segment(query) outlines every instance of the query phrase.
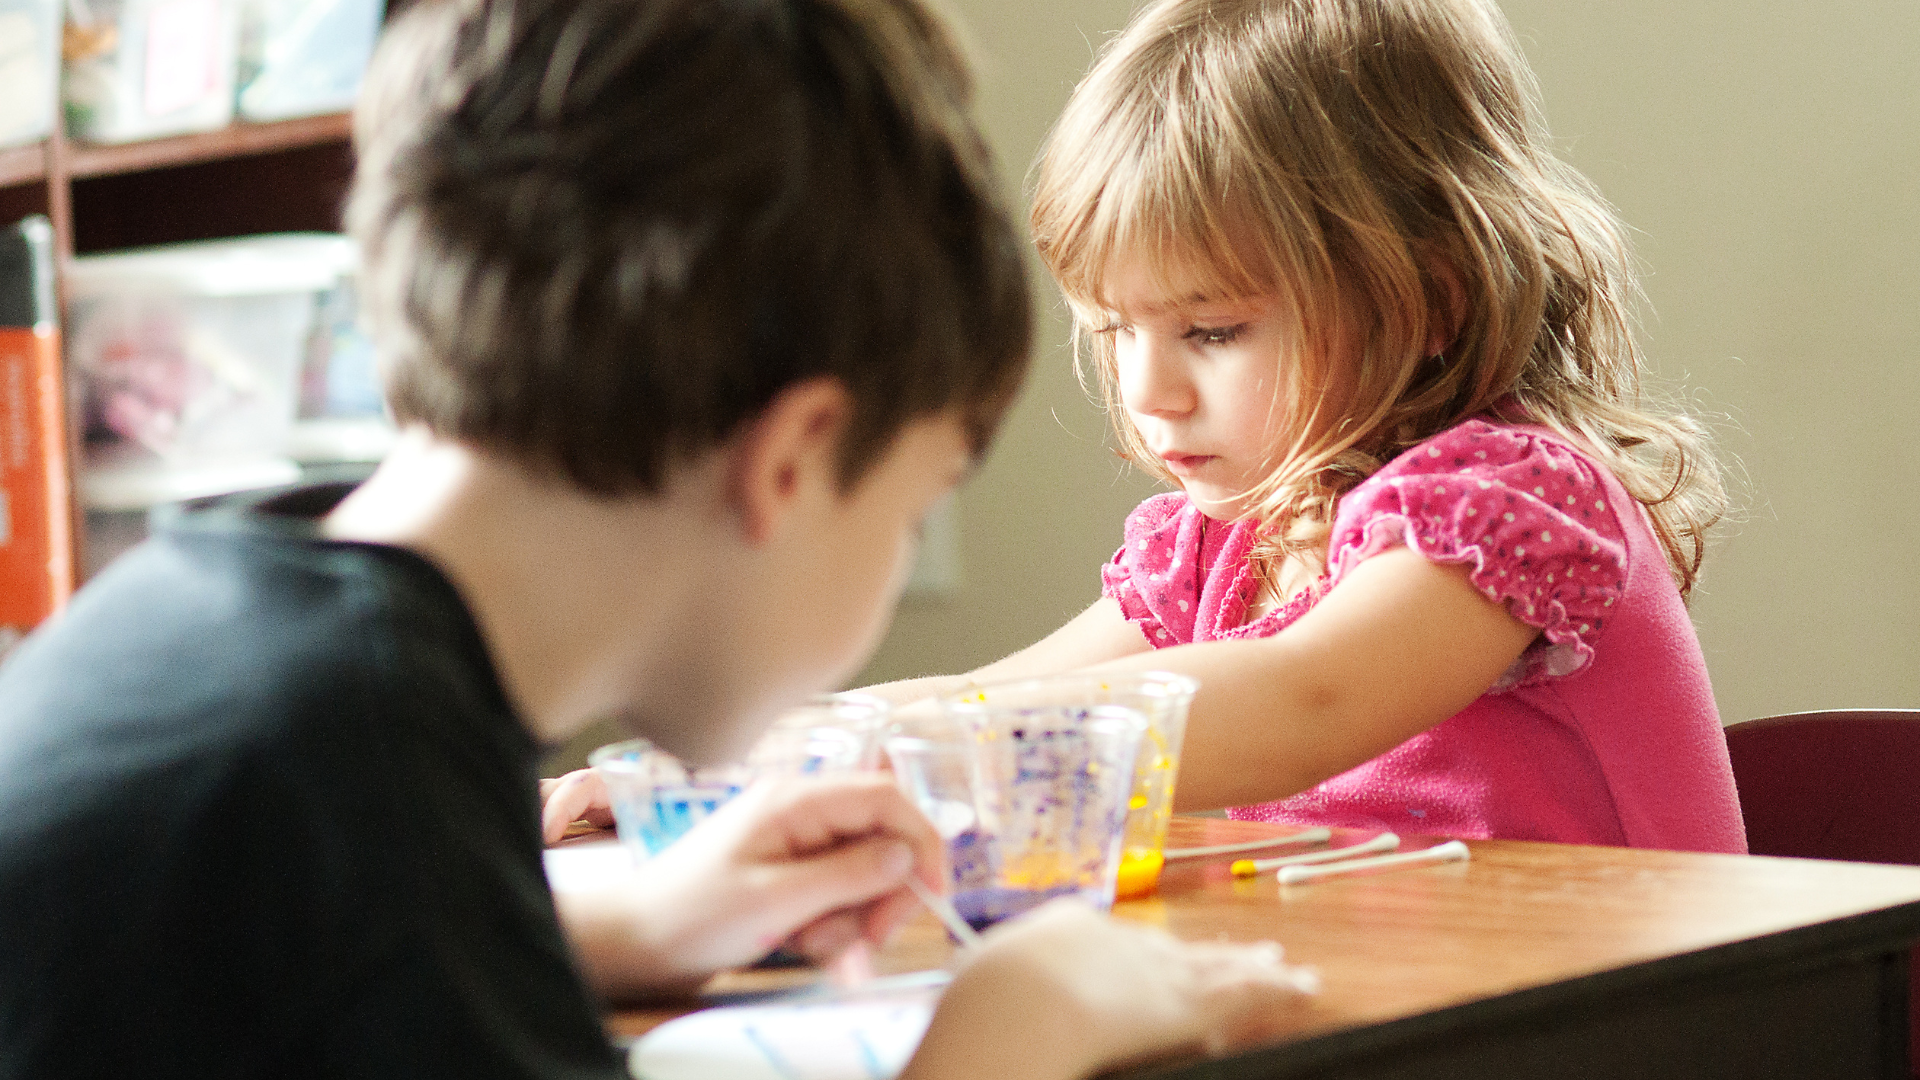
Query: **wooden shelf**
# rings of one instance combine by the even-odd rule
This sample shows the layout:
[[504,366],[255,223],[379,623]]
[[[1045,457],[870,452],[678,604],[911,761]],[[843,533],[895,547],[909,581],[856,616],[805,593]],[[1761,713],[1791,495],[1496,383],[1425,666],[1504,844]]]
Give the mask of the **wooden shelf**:
[[351,115],[343,112],[267,123],[237,123],[220,130],[118,145],[86,145],[56,134],[36,144],[0,149],[0,223],[38,212],[53,220],[61,258],[82,252],[265,232],[339,229],[339,209],[352,171]]
[[[68,145],[68,172],[75,180],[210,162],[328,143],[344,143],[351,138],[351,114],[337,113],[269,123],[238,123],[217,131],[109,146],[93,146],[75,142]],[[0,156],[0,180],[4,180],[6,159]]]
[[41,141],[22,146],[0,149],[0,189],[43,181],[46,176],[46,141]]

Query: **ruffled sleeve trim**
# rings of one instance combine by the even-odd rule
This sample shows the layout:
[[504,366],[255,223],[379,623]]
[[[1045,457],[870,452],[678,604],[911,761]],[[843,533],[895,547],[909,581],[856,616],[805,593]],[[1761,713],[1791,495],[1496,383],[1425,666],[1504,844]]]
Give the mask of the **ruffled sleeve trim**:
[[1102,595],[1116,600],[1127,620],[1137,624],[1149,642],[1160,648],[1170,642],[1170,634],[1149,609],[1132,579],[1131,573],[1125,562],[1125,550],[1123,547],[1102,569]]
[[1467,565],[1472,583],[1481,593],[1542,634],[1493,688],[1503,690],[1569,676],[1584,670],[1625,587],[1628,545],[1597,467],[1562,441],[1540,433],[1472,421],[1407,451],[1343,498],[1336,519],[1329,561],[1329,582],[1335,584],[1356,565],[1381,551],[1403,544],[1434,562]]
[[1191,506],[1184,495],[1176,492],[1151,496],[1129,514],[1123,530],[1124,542],[1110,561],[1102,566],[1102,595],[1117,600],[1126,619],[1137,624],[1149,643],[1158,648],[1180,643],[1177,627],[1169,628],[1156,613],[1143,592],[1143,585],[1169,573],[1179,544],[1180,518]]

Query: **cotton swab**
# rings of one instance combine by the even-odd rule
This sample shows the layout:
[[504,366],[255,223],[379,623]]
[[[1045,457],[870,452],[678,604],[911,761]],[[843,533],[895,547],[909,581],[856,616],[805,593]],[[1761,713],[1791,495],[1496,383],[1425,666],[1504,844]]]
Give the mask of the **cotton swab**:
[[981,937],[958,913],[946,899],[935,893],[918,878],[910,875],[906,880],[908,887],[915,895],[942,923],[963,947],[973,947],[981,944]]
[[1313,828],[1299,833],[1242,842],[1212,846],[1165,849],[1161,854],[1166,861],[1193,858],[1205,858],[1278,847],[1322,843],[1331,839],[1331,830],[1324,828]]
[[1298,884],[1324,877],[1368,870],[1427,863],[1465,861],[1470,858],[1469,850],[1463,842],[1455,840],[1428,848],[1409,852],[1357,859],[1319,866],[1289,866],[1280,868],[1277,876],[1281,885]]
[[1373,853],[1395,851],[1401,842],[1396,834],[1387,831],[1360,844],[1339,848],[1260,860],[1238,860],[1230,866],[1231,873],[1237,877],[1249,877],[1285,866],[1324,863]]

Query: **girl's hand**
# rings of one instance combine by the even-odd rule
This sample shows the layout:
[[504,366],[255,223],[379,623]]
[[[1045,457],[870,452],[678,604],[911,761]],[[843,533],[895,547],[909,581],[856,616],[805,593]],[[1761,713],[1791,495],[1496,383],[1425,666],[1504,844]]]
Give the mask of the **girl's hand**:
[[938,891],[947,876],[944,846],[932,826],[883,774],[765,782],[751,787],[645,865],[636,884],[600,893],[557,892],[555,900],[588,980],[609,996],[630,996],[693,985],[718,970],[748,964],[784,943],[815,960],[829,960],[857,942],[883,944],[919,907],[905,880],[912,873]]
[[1313,973],[1282,964],[1278,945],[1186,944],[1160,931],[1116,922],[1071,901],[1060,901],[991,931],[946,992],[927,1034],[900,1080],[938,1080],[990,1076],[1000,1080],[1067,1080],[1146,1059],[1189,1050],[1216,1055],[1276,1037],[1289,1025],[1300,997],[1318,988]]
[[596,770],[588,768],[572,771],[558,778],[539,780],[539,791],[542,807],[542,826],[544,842],[552,844],[563,838],[567,829],[574,821],[583,819],[598,828],[610,828],[615,825],[609,795]]

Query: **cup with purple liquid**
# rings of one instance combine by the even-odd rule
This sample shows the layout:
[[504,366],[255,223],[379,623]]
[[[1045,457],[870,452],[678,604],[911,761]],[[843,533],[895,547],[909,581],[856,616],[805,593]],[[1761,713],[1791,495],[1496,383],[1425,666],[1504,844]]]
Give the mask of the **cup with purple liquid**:
[[976,790],[976,748],[971,736],[957,729],[947,732],[920,731],[912,735],[896,735],[886,740],[885,747],[898,786],[934,825],[947,847],[952,892],[956,895],[991,886],[990,838],[983,832]]
[[1135,769],[1115,898],[1136,898],[1154,892],[1163,862],[1162,852],[1170,821],[1175,783],[1189,707],[1198,687],[1196,679],[1156,670],[1144,673],[1067,673],[970,687],[950,699],[966,708],[990,702],[1004,709],[1021,709],[1039,705],[1063,706],[1120,705],[1143,714],[1148,723]]

